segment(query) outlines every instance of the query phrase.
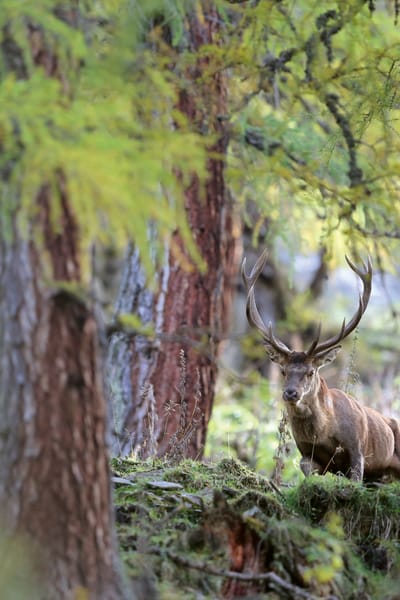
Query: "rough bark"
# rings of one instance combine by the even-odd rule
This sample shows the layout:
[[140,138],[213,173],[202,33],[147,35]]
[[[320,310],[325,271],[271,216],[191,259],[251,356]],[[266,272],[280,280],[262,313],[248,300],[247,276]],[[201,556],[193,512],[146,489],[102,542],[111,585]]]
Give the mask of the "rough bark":
[[[112,504],[107,443],[107,410],[103,389],[96,321],[78,290],[81,282],[78,227],[70,206],[66,184],[62,174],[58,173],[58,196],[52,196],[52,187],[44,182],[36,196],[31,199],[32,217],[30,233],[21,235],[18,226],[20,215],[19,198],[7,199],[14,212],[0,215],[0,513],[3,534],[22,541],[30,556],[35,582],[30,597],[53,600],[83,597],[93,599],[120,599],[126,597],[118,558]],[[67,80],[53,47],[47,43],[44,28],[26,20],[26,32],[34,64],[41,67],[46,75],[61,80],[63,91],[68,92]],[[19,78],[28,77],[22,54],[11,34],[1,48],[6,66]],[[67,4],[55,13],[73,28],[78,21],[77,9]],[[55,229],[51,206],[60,201],[60,221]]]
[[[178,230],[166,250],[164,262],[158,267],[157,292],[150,291],[140,265],[140,257],[134,249],[128,258],[117,304],[117,312],[137,313],[145,324],[152,322],[155,326],[155,339],[121,332],[113,333],[110,342],[108,360],[108,378],[112,400],[115,431],[113,451],[124,454],[136,449],[144,457],[152,454],[198,458],[202,455],[214,395],[220,340],[226,330],[232,292],[232,276],[235,265],[235,241],[233,209],[227,194],[224,178],[224,155],[226,150],[227,136],[221,116],[226,114],[226,94],[224,78],[220,71],[200,80],[210,62],[204,55],[187,73],[193,85],[190,90],[180,93],[179,107],[198,130],[217,134],[218,140],[210,150],[207,181],[203,189],[195,174],[186,194],[186,214],[195,240],[207,266],[207,271],[203,274],[196,268],[189,272],[180,266],[172,247],[187,255]],[[204,44],[214,43],[218,27],[218,16],[214,8],[207,8],[207,19],[201,20],[194,14],[189,21],[189,38],[194,53]]]
[[66,281],[71,285],[80,282],[80,273],[76,226],[65,192],[61,192],[62,204],[62,219],[60,233],[54,233],[50,225],[50,190],[44,185],[36,200],[39,210],[36,231],[40,231],[45,246],[40,248],[33,242],[22,238],[15,227],[17,213],[14,214],[13,239],[7,239],[1,228],[0,288],[0,502],[3,531],[12,536],[23,536],[33,560],[37,587],[31,597],[68,599],[76,598],[80,589],[87,590],[88,598],[118,600],[124,597],[118,564],[112,509],[106,434],[106,405],[103,394],[96,323],[84,302],[62,286]]

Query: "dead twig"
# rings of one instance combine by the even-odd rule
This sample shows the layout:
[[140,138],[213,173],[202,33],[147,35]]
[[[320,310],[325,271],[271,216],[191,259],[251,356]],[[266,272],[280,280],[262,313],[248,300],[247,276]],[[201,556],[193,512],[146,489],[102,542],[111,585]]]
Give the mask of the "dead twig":
[[153,548],[149,551],[160,556],[165,556],[177,564],[188,568],[198,570],[211,575],[248,582],[253,581],[268,581],[272,586],[290,593],[292,598],[303,598],[307,600],[314,600],[314,596],[305,590],[297,586],[286,581],[273,572],[258,573],[238,572],[218,568],[203,561],[195,561],[174,553],[168,550],[162,550],[158,548]]

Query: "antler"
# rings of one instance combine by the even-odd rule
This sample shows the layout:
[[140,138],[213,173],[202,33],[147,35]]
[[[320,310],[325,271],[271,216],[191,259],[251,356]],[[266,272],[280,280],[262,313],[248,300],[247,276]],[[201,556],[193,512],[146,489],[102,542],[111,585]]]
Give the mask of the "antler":
[[256,262],[249,276],[247,276],[245,270],[246,258],[243,259],[241,270],[241,274],[247,291],[246,312],[249,323],[257,328],[261,334],[266,344],[270,346],[279,353],[288,356],[292,351],[281,341],[275,337],[272,331],[272,325],[270,322],[267,328],[260,314],[256,305],[254,291],[255,284],[266,263],[268,253],[266,249],[265,249]]
[[340,330],[338,334],[321,343],[318,344],[321,330],[321,325],[319,325],[317,336],[307,351],[307,356],[321,356],[327,351],[331,349],[348,336],[358,325],[367,307],[371,293],[372,279],[372,265],[370,257],[368,255],[367,265],[363,262],[361,269],[354,265],[346,255],[345,257],[347,262],[350,267],[360,278],[363,284],[363,291],[362,296],[360,293],[358,309],[347,325],[344,319]]

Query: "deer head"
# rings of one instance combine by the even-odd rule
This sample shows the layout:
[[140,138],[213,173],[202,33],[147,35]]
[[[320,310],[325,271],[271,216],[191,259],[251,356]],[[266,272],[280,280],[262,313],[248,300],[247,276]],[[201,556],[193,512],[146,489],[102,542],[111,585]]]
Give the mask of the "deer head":
[[266,327],[256,305],[254,291],[257,280],[265,265],[267,258],[267,251],[265,250],[258,259],[248,276],[245,270],[246,259],[243,260],[241,271],[247,292],[246,314],[250,324],[256,327],[261,334],[265,348],[271,360],[279,364],[284,378],[283,397],[286,402],[298,405],[304,396],[314,395],[319,386],[318,370],[324,365],[334,360],[341,347],[340,343],[357,327],[367,307],[371,292],[372,272],[372,265],[369,257],[362,269],[355,266],[346,255],[346,260],[351,269],[359,276],[363,285],[363,291],[359,298],[359,303],[356,312],[348,323],[344,320],[338,333],[325,341],[320,342],[321,324],[319,325],[317,335],[307,350],[303,352],[298,352],[291,349],[274,335],[271,323]]

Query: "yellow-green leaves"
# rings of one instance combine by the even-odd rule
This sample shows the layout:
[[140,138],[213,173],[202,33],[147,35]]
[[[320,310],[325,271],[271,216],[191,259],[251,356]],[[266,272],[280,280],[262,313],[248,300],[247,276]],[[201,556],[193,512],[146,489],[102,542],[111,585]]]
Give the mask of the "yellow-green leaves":
[[[191,257],[201,263],[185,217],[184,192],[195,172],[200,181],[205,179],[207,147],[214,139],[193,132],[188,121],[177,109],[179,80],[170,62],[171,57],[156,53],[142,44],[134,23],[150,17],[164,2],[148,3],[144,12],[126,2],[104,2],[99,5],[88,3],[88,12],[80,14],[81,31],[71,26],[53,11],[58,4],[49,0],[40,3],[7,2],[0,18],[24,64],[24,77],[5,60],[0,89],[0,168],[7,170],[7,184],[3,182],[3,207],[6,211],[18,200],[21,207],[19,222],[27,234],[36,210],[36,195],[44,184],[52,186],[53,226],[57,227],[60,175],[65,182],[65,189],[78,222],[82,248],[86,248],[93,239],[111,240],[117,247],[131,237],[142,251],[144,266],[151,271],[152,266],[147,249],[149,222],[157,233],[154,238],[155,250],[160,252],[172,230],[179,228]],[[41,51],[58,66],[50,75],[41,65],[35,66],[29,34],[40,31]],[[103,27],[96,22],[100,13],[105,23]],[[178,18],[179,12],[176,6],[170,18]]]
[[[267,219],[269,240],[279,235],[292,250],[308,250],[322,245],[342,251],[344,245],[365,250],[374,243],[383,249],[399,238],[400,214],[396,207],[399,186],[398,163],[400,133],[397,94],[400,74],[395,56],[398,31],[390,11],[378,10],[371,15],[366,4],[358,0],[322,3],[316,2],[277,3],[261,0],[254,11],[250,6],[243,10],[246,18],[237,19],[236,38],[226,40],[229,47],[245,46],[248,55],[241,62],[237,52],[231,68],[232,143],[229,158],[229,175],[237,197],[245,202],[250,198],[258,209],[260,220]],[[253,65],[248,65],[248,56],[253,48]],[[257,225],[253,236],[258,237]],[[235,56],[227,50],[226,55]]]

